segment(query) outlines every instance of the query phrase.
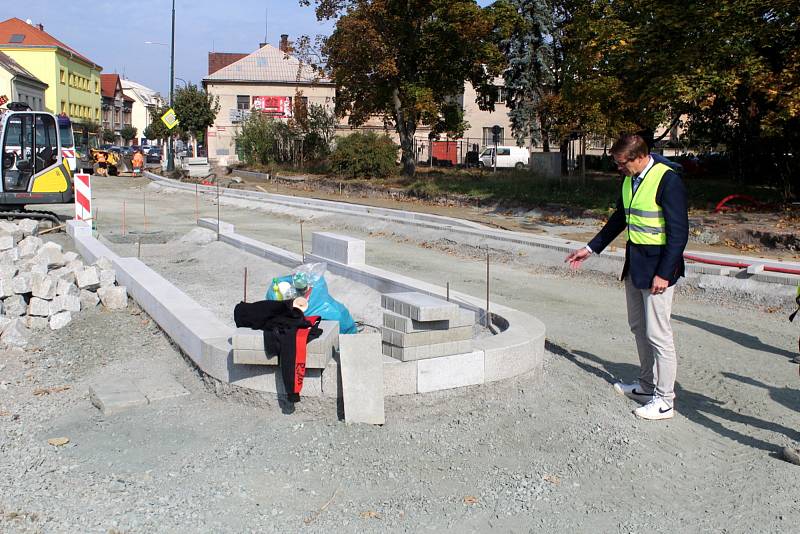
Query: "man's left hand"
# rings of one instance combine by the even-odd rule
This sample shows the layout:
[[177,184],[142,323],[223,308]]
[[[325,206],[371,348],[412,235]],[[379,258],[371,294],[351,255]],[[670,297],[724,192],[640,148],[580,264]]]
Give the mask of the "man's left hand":
[[663,292],[667,289],[669,285],[669,281],[660,277],[660,276],[656,275],[653,280],[651,290],[651,294],[655,295],[664,293]]

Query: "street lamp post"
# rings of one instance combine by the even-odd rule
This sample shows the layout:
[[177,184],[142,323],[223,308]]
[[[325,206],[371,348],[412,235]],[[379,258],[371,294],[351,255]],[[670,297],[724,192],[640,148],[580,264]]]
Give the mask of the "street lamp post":
[[[173,105],[174,81],[174,58],[175,36],[175,0],[172,0],[171,27],[171,47],[170,70],[170,86],[169,103],[171,109]],[[174,159],[173,135],[170,133],[168,148],[167,172],[175,172]]]

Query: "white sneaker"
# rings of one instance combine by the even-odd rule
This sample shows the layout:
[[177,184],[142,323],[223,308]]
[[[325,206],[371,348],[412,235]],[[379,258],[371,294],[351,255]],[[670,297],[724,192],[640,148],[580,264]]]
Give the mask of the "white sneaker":
[[627,384],[620,382],[618,382],[613,385],[614,389],[618,394],[626,396],[639,402],[647,403],[654,399],[654,393],[644,393],[638,382]]
[[654,397],[650,402],[636,409],[633,413],[638,417],[650,420],[659,420],[672,418],[675,414],[674,406],[669,404],[666,400],[660,397]]

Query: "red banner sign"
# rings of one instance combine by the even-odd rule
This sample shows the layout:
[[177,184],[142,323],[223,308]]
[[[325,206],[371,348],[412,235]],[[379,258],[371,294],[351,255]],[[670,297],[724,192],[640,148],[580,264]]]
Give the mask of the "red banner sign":
[[252,108],[257,111],[268,114],[276,118],[288,118],[292,117],[292,108],[291,97],[283,96],[252,96]]

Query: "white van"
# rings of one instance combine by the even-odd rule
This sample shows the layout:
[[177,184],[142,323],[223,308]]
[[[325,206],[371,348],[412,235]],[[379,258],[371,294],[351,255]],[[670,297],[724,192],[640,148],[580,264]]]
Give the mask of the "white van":
[[[497,146],[497,157],[496,168],[514,168],[521,169],[529,165],[529,153],[527,148],[514,146]],[[491,146],[484,149],[480,156],[480,167],[491,168],[494,166],[494,157],[495,147]]]

